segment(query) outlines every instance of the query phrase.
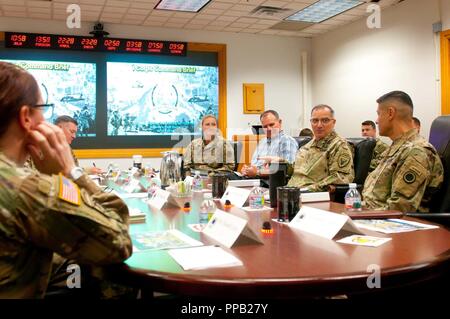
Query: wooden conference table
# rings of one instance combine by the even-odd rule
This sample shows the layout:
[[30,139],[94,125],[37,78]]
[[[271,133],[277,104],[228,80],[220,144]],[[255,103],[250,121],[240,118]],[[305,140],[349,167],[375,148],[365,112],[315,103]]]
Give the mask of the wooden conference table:
[[[368,289],[366,280],[374,272],[368,266],[379,265],[381,272],[381,288],[393,288],[434,279],[448,271],[450,264],[450,232],[442,227],[434,229],[395,234],[390,234],[391,241],[377,248],[342,244],[294,229],[286,225],[271,221],[273,234],[262,234],[264,244],[248,244],[224,249],[230,252],[243,262],[243,266],[184,271],[168,254],[166,250],[136,252],[122,265],[113,272],[115,277],[128,283],[154,291],[170,293],[187,296],[229,298],[288,298],[326,296],[341,294],[370,292],[377,289]],[[202,195],[197,193],[193,199],[191,212],[186,213],[177,208],[163,208],[161,212],[150,208],[140,199],[126,199],[128,207],[137,207],[148,213],[146,224],[131,224],[130,233],[172,229],[176,229],[206,244],[218,244],[206,236],[192,231],[187,225],[198,222],[198,213]],[[306,204],[313,207],[334,212],[341,212],[345,209],[342,204],[324,202]],[[257,213],[247,213],[253,227],[261,227],[261,215]],[[384,234],[367,231],[371,235],[386,237]],[[236,212],[243,210],[233,207],[225,211]],[[272,211],[272,217],[277,216],[277,211]],[[216,201],[220,209],[225,209]]]

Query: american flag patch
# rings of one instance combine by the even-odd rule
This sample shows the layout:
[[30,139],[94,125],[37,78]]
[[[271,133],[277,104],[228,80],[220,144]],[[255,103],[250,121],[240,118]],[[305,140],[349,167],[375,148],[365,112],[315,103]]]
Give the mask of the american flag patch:
[[68,202],[79,206],[80,204],[80,191],[77,185],[67,178],[65,177],[61,174],[59,174],[60,184],[59,193],[58,197],[63,200]]

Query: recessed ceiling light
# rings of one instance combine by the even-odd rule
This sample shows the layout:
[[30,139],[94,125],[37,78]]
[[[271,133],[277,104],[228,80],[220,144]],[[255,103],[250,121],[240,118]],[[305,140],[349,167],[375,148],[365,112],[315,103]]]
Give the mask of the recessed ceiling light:
[[362,1],[351,0],[320,0],[309,6],[286,18],[285,20],[294,21],[308,22],[313,23],[319,23],[339,14],[351,9],[365,2]]
[[160,0],[160,1],[155,7],[155,9],[166,10],[178,11],[191,12],[198,12],[207,4],[212,0]]

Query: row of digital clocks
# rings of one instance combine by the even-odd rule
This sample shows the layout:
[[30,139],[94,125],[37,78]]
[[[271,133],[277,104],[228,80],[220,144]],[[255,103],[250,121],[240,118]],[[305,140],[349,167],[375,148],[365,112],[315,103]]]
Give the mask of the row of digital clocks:
[[5,32],[5,48],[24,48],[45,49],[68,50],[77,50],[97,52],[137,53],[163,55],[186,56],[187,48],[187,42],[181,42],[146,40],[112,38],[103,38],[76,36],[45,34],[27,33]]

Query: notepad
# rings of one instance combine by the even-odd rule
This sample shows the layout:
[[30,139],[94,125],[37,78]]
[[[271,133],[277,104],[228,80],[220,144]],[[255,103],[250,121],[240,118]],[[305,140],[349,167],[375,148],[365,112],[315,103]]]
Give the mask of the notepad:
[[220,247],[214,246],[203,246],[201,247],[174,249],[168,251],[169,255],[185,270],[196,270],[217,267],[224,267],[241,266],[244,264],[240,260]]

